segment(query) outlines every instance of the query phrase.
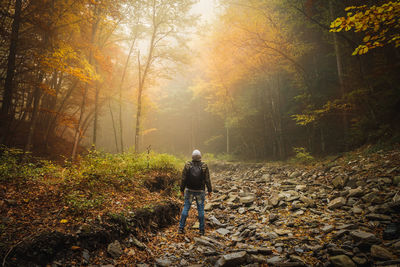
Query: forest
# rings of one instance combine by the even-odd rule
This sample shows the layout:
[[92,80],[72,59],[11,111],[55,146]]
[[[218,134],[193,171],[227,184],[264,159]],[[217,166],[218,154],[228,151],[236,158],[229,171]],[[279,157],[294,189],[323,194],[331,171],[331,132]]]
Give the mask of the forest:
[[[2,266],[67,265],[107,264],[122,266],[141,263],[162,266],[184,266],[197,263],[206,266],[236,266],[253,263],[263,266],[361,266],[400,264],[399,188],[400,92],[400,0],[40,0],[0,0],[0,233],[0,257]],[[182,169],[194,149],[199,149],[210,167],[215,196],[206,201],[206,224],[215,228],[215,235],[207,237],[181,237],[176,235],[177,220],[184,198],[179,189]],[[294,240],[293,227],[298,227],[300,235],[309,241]],[[268,233],[260,231],[259,223],[272,225]],[[194,252],[191,245],[200,247],[192,258],[184,254]],[[232,215],[232,211],[245,221],[239,223]],[[193,213],[188,219],[191,225],[197,220]],[[356,217],[358,224],[346,227]],[[164,258],[166,251],[176,256]],[[393,239],[385,238],[391,230]],[[326,211],[337,210],[336,216]]]
[[302,148],[314,155],[327,155],[350,150],[369,143],[398,140],[400,95],[398,86],[399,64],[398,1],[391,1],[375,6],[373,0],[361,7],[356,0],[350,5],[341,1],[221,1],[214,8],[214,17],[206,22],[193,8],[197,1],[22,1],[2,1],[1,42],[2,116],[1,139],[3,144],[46,155],[57,154],[72,158],[79,152],[92,147],[110,152],[144,151],[148,148],[177,155],[187,153],[196,147],[213,154],[224,154],[251,160],[282,160],[292,156],[295,148]]

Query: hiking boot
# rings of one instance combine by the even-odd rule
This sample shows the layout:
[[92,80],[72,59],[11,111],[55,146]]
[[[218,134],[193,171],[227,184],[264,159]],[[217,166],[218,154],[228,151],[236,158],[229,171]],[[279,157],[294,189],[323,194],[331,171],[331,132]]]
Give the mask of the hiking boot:
[[204,236],[205,235],[205,231],[204,230],[200,230],[199,234],[202,236]]
[[185,233],[184,229],[179,228],[178,230],[178,234],[185,234]]

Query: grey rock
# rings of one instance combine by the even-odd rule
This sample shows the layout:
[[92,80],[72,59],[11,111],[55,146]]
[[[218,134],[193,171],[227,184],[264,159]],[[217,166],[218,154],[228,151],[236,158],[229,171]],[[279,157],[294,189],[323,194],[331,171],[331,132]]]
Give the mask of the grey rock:
[[339,232],[334,233],[332,237],[334,238],[332,239],[338,239],[349,233],[349,231],[345,229],[341,230],[337,231]]
[[339,267],[356,267],[356,265],[348,256],[344,255],[338,255],[336,256],[330,257],[329,259],[334,266]]
[[275,257],[272,257],[268,259],[267,260],[267,264],[276,264],[282,262],[284,259],[282,257],[278,256],[273,256]]
[[397,186],[399,186],[400,184],[400,176],[395,176],[393,179],[393,184]]
[[352,208],[351,211],[355,214],[361,214],[363,210],[360,208],[356,206]]
[[358,265],[362,265],[360,266],[366,265],[367,261],[367,259],[363,257],[360,257],[356,256],[351,259]]
[[306,205],[306,207],[313,207],[315,206],[315,202],[311,199],[307,197],[303,196],[302,196],[298,199]]
[[213,215],[207,218],[209,219],[209,220],[213,225],[218,226],[224,226],[224,224],[223,224]]
[[349,192],[348,197],[360,197],[364,195],[364,190],[360,187],[358,187],[354,189],[350,189]]
[[340,197],[336,198],[329,202],[328,207],[330,209],[335,209],[341,207],[346,204],[346,199],[343,197]]
[[211,242],[206,240],[202,238],[194,237],[194,240],[196,244],[201,245],[208,247],[213,247],[214,249],[214,245]]
[[262,263],[266,263],[267,259],[266,256],[260,255],[251,254],[249,258],[250,262]]
[[123,253],[121,245],[118,240],[113,241],[115,242],[109,244],[107,248],[107,252],[114,258],[119,258],[122,254]]
[[300,191],[305,191],[307,189],[307,185],[301,184],[300,185],[296,185],[295,190]]
[[376,192],[371,192],[367,194],[362,197],[362,200],[368,203],[374,202],[373,201],[375,197],[376,199]]
[[86,263],[89,263],[90,261],[90,255],[88,250],[86,249],[85,248],[82,252],[82,257]]
[[371,248],[371,256],[374,258],[382,260],[391,260],[396,258],[391,252],[384,248],[380,246],[376,245],[372,245]]
[[254,202],[256,198],[256,196],[254,195],[250,195],[246,196],[240,198],[240,203],[245,204],[250,204]]
[[374,234],[367,232],[359,230],[354,230],[356,231],[351,231],[350,234],[353,238],[354,240],[358,242],[359,241],[371,244],[378,243],[379,243],[379,240]]
[[239,266],[245,262],[246,262],[247,254],[247,252],[245,251],[240,251],[242,252],[237,252],[224,255],[217,261],[216,266],[222,267],[233,266]]
[[165,259],[158,258],[156,259],[155,260],[155,261],[158,267],[159,266],[164,267],[171,266],[172,264],[172,263],[169,259],[163,258]]
[[129,242],[135,246],[141,249],[145,249],[146,247],[146,245],[141,242],[133,236],[132,235],[129,239]]
[[345,183],[344,177],[343,179],[341,176],[338,176],[331,181],[333,182],[331,182],[334,187],[335,188],[339,188],[339,189],[344,187]]
[[391,217],[387,215],[381,214],[369,213],[371,214],[367,214],[366,217],[367,218],[371,220],[386,221],[391,221]]
[[327,225],[322,228],[320,229],[325,233],[329,233],[335,229],[335,227],[331,225]]
[[224,228],[220,228],[215,231],[222,235],[226,235],[226,234],[230,233],[230,231]]
[[276,194],[272,194],[272,195],[269,199],[269,203],[273,206],[275,206],[273,207],[277,206],[281,198],[279,195],[275,193]]

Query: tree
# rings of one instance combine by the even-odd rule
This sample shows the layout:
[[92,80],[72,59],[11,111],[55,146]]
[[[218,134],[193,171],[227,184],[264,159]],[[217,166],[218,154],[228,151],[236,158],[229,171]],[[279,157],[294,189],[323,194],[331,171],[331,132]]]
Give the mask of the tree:
[[5,119],[7,117],[11,107],[12,94],[13,90],[13,82],[15,71],[15,60],[18,42],[18,38],[21,16],[22,0],[16,0],[15,2],[13,19],[11,36],[10,37],[10,42],[8,58],[7,71],[4,87],[2,109],[2,114]]
[[[142,40],[142,42],[147,43],[144,50],[138,45],[137,61],[138,75],[137,100],[136,125],[135,130],[135,152],[140,151],[140,141],[142,113],[142,102],[144,89],[150,86],[151,76],[155,74],[167,76],[172,69],[167,64],[181,63],[184,59],[182,53],[186,47],[185,43],[187,40],[183,33],[193,24],[194,18],[190,13],[190,9],[196,0],[153,0],[148,2],[145,8],[146,12],[142,25],[148,25],[148,31],[147,40]],[[163,72],[156,72],[157,68]]]

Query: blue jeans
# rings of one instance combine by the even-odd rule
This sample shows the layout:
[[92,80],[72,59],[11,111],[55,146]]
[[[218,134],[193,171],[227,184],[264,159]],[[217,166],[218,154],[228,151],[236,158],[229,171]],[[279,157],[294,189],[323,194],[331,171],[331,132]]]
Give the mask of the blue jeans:
[[205,191],[200,192],[196,192],[186,189],[184,195],[184,206],[182,211],[181,218],[179,224],[179,228],[183,230],[185,226],[186,222],[193,199],[195,199],[197,207],[198,213],[199,225],[199,229],[202,233],[204,230],[204,209],[205,195]]

